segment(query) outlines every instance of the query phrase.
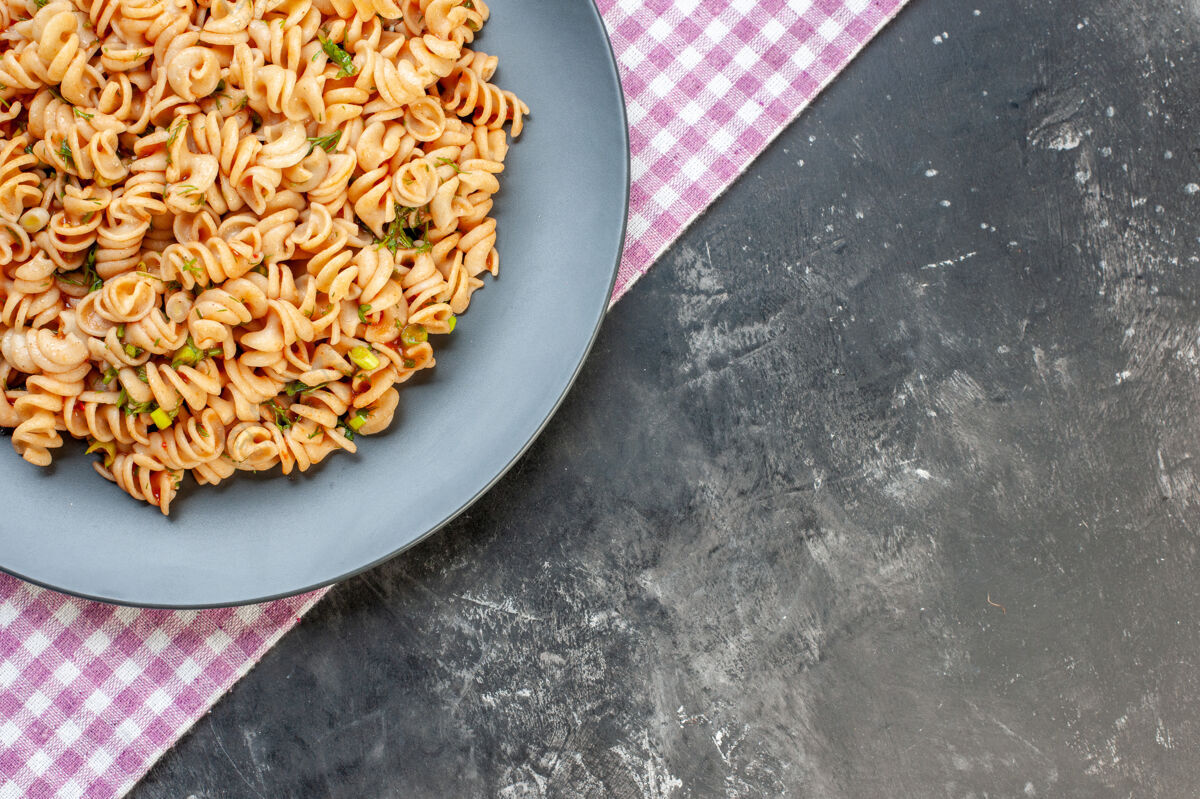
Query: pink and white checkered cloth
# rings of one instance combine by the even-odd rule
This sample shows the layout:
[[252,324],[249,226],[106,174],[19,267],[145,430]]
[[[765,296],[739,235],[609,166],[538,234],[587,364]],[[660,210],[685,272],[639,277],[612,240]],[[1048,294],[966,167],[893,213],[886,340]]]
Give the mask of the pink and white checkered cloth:
[[[322,592],[245,608],[180,612],[120,608],[68,597],[0,574],[0,799],[120,796],[321,597]],[[702,210],[719,195],[902,6],[906,0],[598,0],[620,64],[629,113],[633,180],[628,241],[613,297],[614,303]]]
[[320,597],[315,593],[261,605],[201,611],[171,611],[120,607],[73,598],[0,574],[0,798],[13,799],[52,797],[117,797],[128,791],[152,763],[263,655]]
[[765,149],[908,0],[598,0],[620,65],[630,124],[633,181],[627,243],[612,300],[619,299],[694,219]]

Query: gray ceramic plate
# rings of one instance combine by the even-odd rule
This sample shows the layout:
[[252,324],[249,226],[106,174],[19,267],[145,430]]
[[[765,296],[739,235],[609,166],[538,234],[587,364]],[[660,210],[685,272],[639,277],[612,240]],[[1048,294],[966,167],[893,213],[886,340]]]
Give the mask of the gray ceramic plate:
[[184,488],[166,520],[157,510],[135,502],[92,472],[89,457],[70,445],[50,470],[28,466],[0,441],[0,483],[5,489],[0,521],[0,568],[35,582],[82,596],[138,605],[179,607],[236,604],[296,593],[342,579],[390,557],[442,526],[489,488],[513,463],[547,422],[580,369],[606,308],[622,246],[628,196],[628,139],[616,66],[593,0],[506,0],[492,4],[492,17],[476,46],[501,58],[497,83],[518,93],[533,110],[528,126],[510,153],[497,202],[501,273],[477,294],[454,334],[438,341],[437,366],[427,378],[403,387],[395,424],[389,433],[364,439],[358,455],[337,454],[302,476],[241,476],[215,488]]

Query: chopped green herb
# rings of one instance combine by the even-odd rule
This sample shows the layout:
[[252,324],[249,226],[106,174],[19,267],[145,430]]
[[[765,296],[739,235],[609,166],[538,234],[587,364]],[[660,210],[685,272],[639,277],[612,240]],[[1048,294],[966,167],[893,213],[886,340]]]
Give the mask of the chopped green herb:
[[186,120],[181,119],[178,125],[176,125],[169,129],[169,134],[165,144],[168,148],[172,146],[176,140],[178,136],[186,126]]
[[371,304],[361,304],[358,309],[358,317],[361,323],[367,324],[368,322],[366,315],[371,312],[372,308]]
[[265,407],[272,412],[275,417],[274,423],[282,433],[292,426],[293,420],[289,412],[277,404],[274,399],[264,403]]
[[78,107],[73,107],[73,111],[76,116],[85,119],[92,119],[94,115],[90,113],[83,112]]
[[353,416],[348,419],[347,424],[350,429],[356,432],[362,428],[365,424],[369,415],[370,414],[364,409],[356,412]]
[[168,165],[172,164],[172,156],[170,150],[179,135],[187,125],[186,120],[181,119],[178,125],[174,126],[170,131],[165,145],[167,152],[167,161]]
[[310,440],[316,437],[322,433],[322,428],[317,428],[312,434],[307,437]]
[[412,359],[408,358],[404,358],[402,361],[404,368],[411,369],[416,368],[416,361]]
[[364,346],[356,346],[350,352],[350,360],[361,369],[367,371],[371,371],[379,367],[380,363],[379,359],[371,350]]
[[194,366],[204,359],[219,357],[223,352],[222,348],[218,347],[208,350],[201,349],[196,346],[191,336],[189,335],[184,346],[177,351],[172,360],[171,366],[176,369],[184,365]]
[[85,224],[89,223],[95,216],[96,212],[93,210],[84,215],[82,219],[82,223]]
[[101,382],[105,385],[109,385],[118,375],[116,368],[110,366],[105,371]]
[[39,9],[43,8],[50,0],[35,0],[35,6]]
[[390,223],[385,233],[385,238],[377,241],[378,245],[386,248],[394,254],[401,248],[406,249],[412,249],[416,248],[418,252],[427,252],[426,245],[429,249],[433,248],[427,242],[418,247],[414,243],[411,232],[405,228],[406,215],[400,215]]
[[455,162],[451,159],[446,157],[440,157],[436,160],[439,165],[450,166],[456,174],[460,174],[465,171]]
[[214,92],[219,93],[225,91],[226,87],[226,83],[223,78],[218,81]]
[[183,260],[180,268],[198,277],[203,277],[204,271],[202,268],[196,265],[197,261],[196,257],[188,257]]
[[95,271],[95,254],[97,245],[93,244],[88,252],[83,265],[81,279],[78,280],[59,275],[57,279],[67,284],[87,287],[89,293],[99,290],[103,287],[103,280]]
[[163,430],[171,426],[172,420],[168,413],[160,408],[156,408],[150,412],[151,419],[159,430]]
[[286,394],[290,397],[307,394],[324,387],[327,383],[322,383],[315,386],[310,386],[298,380],[290,383],[286,386]]
[[124,351],[129,358],[135,358],[139,357],[143,354],[144,350],[141,348],[131,344],[125,344]]
[[144,402],[131,402],[125,389],[122,388],[119,396],[117,405],[124,410],[125,413],[130,416],[153,411],[157,407],[152,400]]
[[117,326],[116,333],[118,338],[124,338],[126,330],[125,326],[126,325],[122,324]]
[[337,146],[343,132],[339,129],[333,133],[320,137],[310,137],[306,140],[311,144],[307,154],[312,154],[316,147],[320,147],[327,152],[332,152]]
[[75,163],[72,151],[68,142],[64,139],[60,144],[60,146],[57,152],[63,161],[65,165],[71,169],[75,169]]
[[93,439],[89,439],[91,442],[89,446],[85,451],[85,454],[104,452],[104,464],[105,468],[110,468],[115,458],[115,445],[111,442],[100,442]]
[[84,262],[84,272],[85,280],[89,275],[92,279],[89,288],[89,293],[100,290],[103,286],[103,278],[98,275],[95,269],[96,253],[98,244],[93,244],[89,249]]
[[417,324],[405,325],[401,333],[401,339],[406,346],[412,346],[421,343],[426,342],[428,338],[427,332],[423,325]]
[[138,368],[136,373],[139,380],[144,383],[148,383],[148,378],[145,364]]
[[199,435],[204,438],[209,438],[210,434],[206,428],[201,427],[198,431]]
[[324,52],[329,59],[339,66],[339,70],[334,78],[342,78],[357,74],[357,69],[352,62],[351,56],[340,46],[325,36],[319,35],[319,40]]

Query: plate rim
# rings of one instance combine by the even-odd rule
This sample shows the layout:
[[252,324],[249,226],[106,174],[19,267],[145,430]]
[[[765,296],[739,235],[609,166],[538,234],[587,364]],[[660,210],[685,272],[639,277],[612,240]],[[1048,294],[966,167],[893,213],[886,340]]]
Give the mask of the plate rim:
[[218,604],[198,603],[138,602],[72,589],[28,576],[0,564],[0,572],[39,587],[82,599],[117,606],[165,610],[199,610],[240,607],[277,601],[303,595],[341,583],[395,558],[404,552],[427,540],[457,518],[486,494],[511,470],[540,436],[557,413],[579,377],[598,338],[600,330],[611,306],[611,299],[624,253],[628,230],[632,182],[631,178],[632,160],[626,99],[617,57],[610,34],[596,0],[585,0],[603,36],[604,44],[609,57],[606,65],[617,88],[618,112],[623,158],[620,165],[623,172],[623,210],[617,244],[617,250],[603,302],[579,360],[545,417],[515,453],[491,479],[476,492],[432,527],[379,558],[329,579],[295,589]]

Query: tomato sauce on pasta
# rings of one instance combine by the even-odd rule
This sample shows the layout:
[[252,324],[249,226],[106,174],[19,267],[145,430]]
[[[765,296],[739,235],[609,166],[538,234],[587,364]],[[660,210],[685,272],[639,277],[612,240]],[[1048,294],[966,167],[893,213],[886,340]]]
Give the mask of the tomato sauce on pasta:
[[498,59],[469,48],[490,15],[484,0],[12,0],[0,3],[0,421],[18,454],[34,465],[47,466],[66,436],[87,440],[98,473],[166,514],[186,474],[212,485],[242,470],[305,470],[336,450],[356,451],[356,437],[388,428],[399,400],[397,386],[435,363],[430,336],[450,334],[486,274],[499,270],[492,208],[511,135],[518,136],[528,109],[516,96],[492,83]]

